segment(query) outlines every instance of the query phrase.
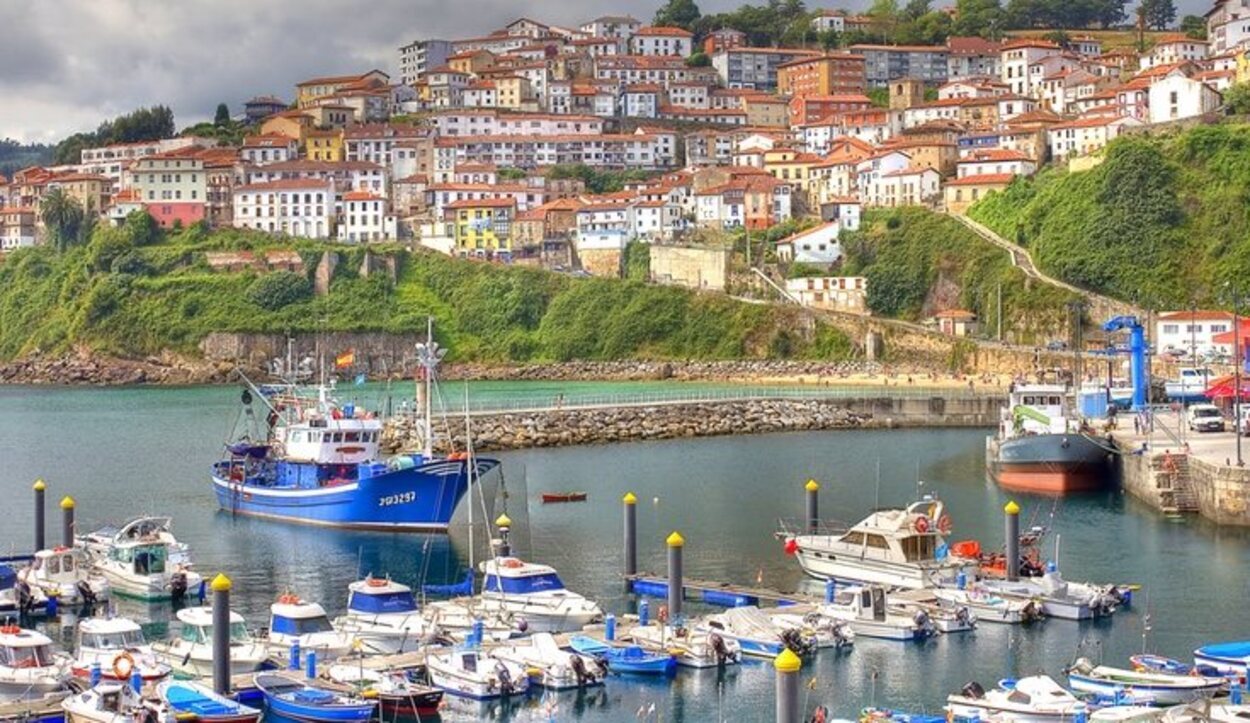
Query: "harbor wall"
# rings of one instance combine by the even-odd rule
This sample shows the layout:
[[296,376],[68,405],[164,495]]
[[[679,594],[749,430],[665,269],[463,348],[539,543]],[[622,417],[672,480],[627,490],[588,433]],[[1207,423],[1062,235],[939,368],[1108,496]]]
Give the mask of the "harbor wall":
[[1250,469],[1214,464],[1191,457],[1189,464],[1191,482],[1201,515],[1219,524],[1250,526]]
[[1242,468],[1205,460],[1198,456],[1165,451],[1161,453],[1147,452],[1143,453],[1124,442],[1117,442],[1122,454],[1117,456],[1120,480],[1124,491],[1166,514],[1196,512],[1203,517],[1221,525],[1250,526],[1250,468]]
[[[897,398],[870,396],[861,398],[829,400],[794,400],[772,399],[618,406],[595,408],[480,414],[473,416],[474,448],[481,451],[518,449],[710,436],[865,428],[939,427],[989,427],[995,424],[1004,399],[990,396],[955,398],[927,397]],[[413,420],[407,416],[391,419],[384,434],[384,446],[388,452],[419,449],[423,444]],[[465,449],[463,432],[454,432],[451,444],[444,452]]]

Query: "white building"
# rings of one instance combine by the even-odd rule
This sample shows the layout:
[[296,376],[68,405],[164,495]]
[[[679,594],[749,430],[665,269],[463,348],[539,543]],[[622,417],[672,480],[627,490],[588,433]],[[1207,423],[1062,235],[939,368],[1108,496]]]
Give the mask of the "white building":
[[1213,88],[1199,80],[1186,77],[1180,70],[1175,70],[1149,87],[1149,121],[1153,124],[1200,116],[1217,111],[1223,103],[1222,95]]
[[335,196],[333,180],[325,179],[283,179],[235,187],[233,194],[233,223],[235,227],[308,238],[327,238],[331,236],[335,211]]
[[638,29],[628,42],[631,54],[642,56],[678,56],[684,58],[692,54],[693,34],[681,28],[656,26],[648,26]]
[[0,209],[0,252],[10,252],[20,248],[35,246],[36,230],[36,211],[32,208],[23,208],[8,207]]
[[1156,320],[1153,339],[1156,349],[1163,351],[1176,349],[1188,352],[1195,350],[1200,356],[1212,351],[1230,353],[1231,349],[1214,343],[1214,337],[1232,330],[1234,318],[1230,312],[1203,310],[1190,311],[1162,312]]
[[445,40],[432,39],[428,40],[418,40],[400,48],[400,83],[410,87],[423,77],[429,69],[445,64],[448,57],[452,54],[451,43]]
[[385,198],[368,192],[349,192],[343,195],[341,220],[337,230],[338,239],[345,242],[358,243],[388,240],[396,238],[396,220],[394,216],[387,213],[387,203]]
[[1214,55],[1220,55],[1231,51],[1245,49],[1250,43],[1250,0],[1215,0],[1214,6],[1206,15],[1208,31],[1207,36],[1210,43],[1209,52]]
[[846,31],[845,19],[844,15],[825,10],[817,12],[811,21],[811,26],[814,31],[819,32],[829,32],[842,33]]
[[926,205],[938,199],[941,189],[941,176],[936,170],[927,167],[919,168],[908,167],[883,174],[864,188],[863,203],[869,206],[893,207],[911,205]]
[[298,157],[298,145],[296,139],[278,134],[265,134],[267,135],[249,136],[244,139],[239,155],[244,162],[256,165],[293,160]]
[[1047,132],[1049,145],[1052,159],[1058,160],[1073,156],[1088,155],[1102,149],[1126,127],[1144,125],[1141,121],[1131,117],[1097,116],[1082,118],[1052,126]]
[[860,314],[868,313],[866,301],[867,282],[865,277],[806,277],[786,280],[786,292],[805,307]]
[[628,204],[587,204],[578,209],[576,216],[576,241],[578,249],[623,249],[628,241],[633,237],[634,227],[633,208]]
[[1141,70],[1184,62],[1199,62],[1208,58],[1208,41],[1189,38],[1182,35],[1168,37],[1159,41],[1148,53],[1142,56],[1139,62]]
[[[1020,39],[1003,44],[1001,51],[1001,80],[1008,85],[1011,93],[1018,95],[1033,96],[1033,81],[1030,76],[1030,67],[1045,58],[1062,54],[1062,49],[1056,44],[1043,40]],[[1044,74],[1038,74],[1037,78],[1039,81]]]
[[628,85],[623,93],[624,115],[630,118],[654,118],[658,117],[659,98],[662,92],[661,86],[648,84]]
[[776,249],[778,258],[783,261],[828,266],[838,262],[842,258],[843,251],[839,241],[842,226],[837,221],[830,221],[798,233],[777,242]]
[[581,25],[579,29],[594,38],[607,38],[621,40],[627,40],[642,27],[642,22],[630,16],[602,16]]
[[998,175],[1005,174],[1030,176],[1037,170],[1037,163],[1032,157],[1018,150],[988,149],[973,151],[959,160],[957,167],[957,178],[981,175]]
[[430,121],[440,137],[465,136],[528,135],[598,135],[603,133],[604,123],[601,118],[588,115],[575,115],[520,113],[503,114],[494,110],[464,110],[440,113],[430,117]]

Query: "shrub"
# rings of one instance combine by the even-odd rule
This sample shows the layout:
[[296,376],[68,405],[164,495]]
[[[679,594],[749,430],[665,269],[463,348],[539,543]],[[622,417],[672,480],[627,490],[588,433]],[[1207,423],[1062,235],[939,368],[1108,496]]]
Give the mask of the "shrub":
[[274,311],[311,297],[313,287],[305,276],[291,272],[282,271],[264,275],[256,279],[248,288],[248,298],[255,304],[266,310]]

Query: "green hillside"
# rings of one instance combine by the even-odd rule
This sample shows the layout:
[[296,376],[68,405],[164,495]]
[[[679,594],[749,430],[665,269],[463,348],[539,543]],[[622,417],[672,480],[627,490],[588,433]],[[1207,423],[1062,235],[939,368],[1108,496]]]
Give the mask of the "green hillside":
[[[395,255],[401,265],[397,284],[382,275],[357,276],[364,249],[311,242],[284,242],[262,235],[229,230],[210,234],[197,227],[154,239],[142,223],[129,223],[121,229],[97,229],[90,244],[59,253],[48,246],[18,251],[0,263],[0,360],[79,347],[123,357],[138,357],[166,350],[191,354],[210,331],[282,333],[328,331],[416,332],[424,330],[426,315],[435,315],[439,335],[454,360],[505,361],[642,358],[671,359],[765,357],[841,358],[851,353],[845,335],[821,324],[811,333],[798,332],[797,310],[737,302],[727,297],[619,280],[577,279],[536,270],[456,260],[432,253],[408,253],[396,247],[373,248],[374,253]],[[206,250],[263,250],[296,248],[310,270],[309,274],[212,271],[205,260]],[[313,297],[310,271],[328,249],[342,255],[328,296]]]
[[980,238],[954,219],[915,207],[867,212],[861,231],[845,240],[846,273],[867,277],[869,306],[875,314],[916,321],[943,309],[961,308],[977,312],[987,332],[997,332],[999,292],[1001,297],[1004,337],[1022,343],[1039,342],[1063,333],[1067,316],[1066,303],[1073,300],[1073,295],[1055,287],[1033,281],[1011,265],[1008,254]]
[[971,209],[968,215],[1029,248],[1039,266],[1052,275],[1083,287],[1154,308],[1222,304],[1227,284],[1239,285],[1244,293],[1250,288],[1250,125],[1224,123],[1159,137],[1123,137],[1110,144],[1103,163],[1090,171],[1071,173],[1054,168],[1042,172],[1033,180],[1018,180],[1004,192],[989,196]]

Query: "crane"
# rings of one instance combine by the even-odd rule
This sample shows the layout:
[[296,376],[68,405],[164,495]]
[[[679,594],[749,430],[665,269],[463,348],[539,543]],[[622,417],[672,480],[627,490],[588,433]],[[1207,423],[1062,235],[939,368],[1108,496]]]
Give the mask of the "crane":
[[1136,316],[1130,315],[1115,316],[1103,324],[1103,330],[1109,333],[1127,330],[1129,334],[1130,375],[1133,390],[1132,401],[1132,411],[1141,411],[1147,408],[1146,354],[1145,329]]

